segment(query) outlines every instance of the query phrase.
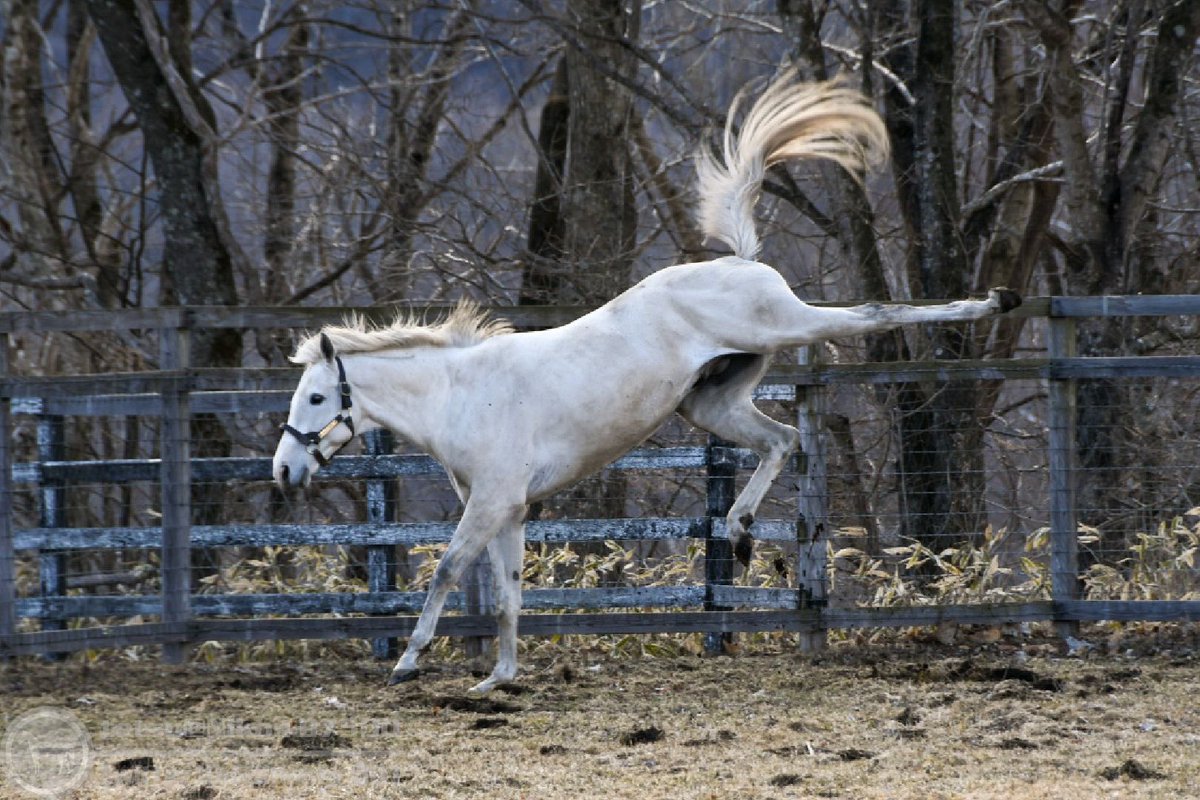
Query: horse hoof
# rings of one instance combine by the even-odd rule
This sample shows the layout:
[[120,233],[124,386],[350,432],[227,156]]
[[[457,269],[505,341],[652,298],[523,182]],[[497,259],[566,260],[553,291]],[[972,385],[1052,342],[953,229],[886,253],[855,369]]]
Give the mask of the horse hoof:
[[743,534],[737,538],[734,544],[734,555],[744,568],[748,568],[753,549],[753,537],[748,534]]
[[393,686],[402,683],[414,680],[420,676],[420,670],[416,668],[396,670],[392,672],[387,682],[387,686]]
[[990,293],[996,300],[999,306],[999,313],[1005,313],[1019,307],[1023,301],[1021,296],[1018,292],[1005,288],[994,288]]

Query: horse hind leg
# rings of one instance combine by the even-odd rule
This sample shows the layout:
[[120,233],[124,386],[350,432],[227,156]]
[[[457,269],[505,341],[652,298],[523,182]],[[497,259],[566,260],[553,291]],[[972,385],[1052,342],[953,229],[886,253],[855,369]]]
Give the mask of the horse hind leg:
[[677,411],[689,422],[720,437],[752,449],[760,458],[759,465],[727,514],[727,529],[737,560],[746,568],[749,564],[754,539],[750,531],[760,504],[792,452],[798,447],[800,435],[795,428],[771,419],[756,408],[751,400],[751,392],[766,370],[768,359],[755,353],[724,357],[728,361],[719,372],[701,380],[685,398]]

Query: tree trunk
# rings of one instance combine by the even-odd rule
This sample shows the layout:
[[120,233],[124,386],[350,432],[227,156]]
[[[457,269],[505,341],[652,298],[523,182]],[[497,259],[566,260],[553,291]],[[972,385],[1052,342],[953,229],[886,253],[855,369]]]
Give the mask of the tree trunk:
[[[1134,106],[1140,99],[1128,96],[1137,55],[1136,31],[1144,23],[1137,3],[1125,13],[1126,36],[1117,53],[1106,56],[1118,62],[1118,78],[1111,98],[1097,166],[1088,147],[1083,80],[1073,54],[1071,20],[1080,0],[1045,3],[1028,0],[1021,6],[1047,50],[1047,79],[1057,147],[1064,164],[1064,192],[1067,219],[1076,236],[1062,245],[1068,254],[1067,291],[1072,294],[1103,294],[1151,290],[1140,273],[1145,255],[1138,241],[1152,194],[1163,173],[1171,133],[1181,107],[1183,84],[1200,30],[1200,4],[1185,2],[1162,3],[1157,33],[1144,56],[1146,95],[1135,123],[1124,125],[1125,105]],[[1135,426],[1129,387],[1112,379],[1079,380],[1077,442],[1081,478],[1077,494],[1081,519],[1100,528],[1106,538],[1101,548],[1116,551],[1125,542],[1107,537],[1133,499],[1121,481],[1141,444],[1129,435]],[[1105,356],[1126,354],[1133,337],[1131,322],[1096,318],[1079,324],[1079,355]]]
[[[137,5],[144,0],[87,0],[87,6],[113,71],[137,119],[156,178],[164,229],[163,265],[164,301],[184,306],[238,304],[232,256],[227,246],[230,237],[221,235],[224,211],[220,206],[214,146],[215,116],[191,78],[187,15],[177,2],[171,8],[172,36],[163,48],[164,31],[153,9]],[[199,367],[230,367],[241,363],[241,333],[235,329],[194,331],[191,340],[191,365]],[[190,434],[194,457],[226,457],[232,453],[231,437],[217,416],[199,413],[193,416]],[[198,483],[192,490],[193,519],[197,524],[213,524],[223,519],[223,487]],[[209,554],[195,552],[197,578],[213,567]]]
[[[907,260],[910,292],[917,298],[952,298],[964,296],[970,271],[958,226],[957,167],[954,152],[955,3],[951,0],[923,0],[907,10],[897,3],[882,7],[882,21],[899,30],[915,30],[913,44],[896,47],[888,56],[888,66],[912,89],[912,103],[893,85],[886,94],[887,121],[894,145],[894,174],[910,241]],[[966,447],[965,431],[976,422],[976,387],[968,382],[944,382],[928,388],[912,383],[896,387],[901,534],[938,550],[981,528],[983,519],[982,455],[979,446]],[[915,355],[920,358],[957,359],[969,356],[970,344],[965,326],[937,325],[920,331],[924,347]]]
[[[165,65],[175,73],[169,77],[150,46],[149,37],[162,38],[162,29],[144,30],[135,0],[87,0],[87,5],[110,64],[139,123],[145,146],[157,178],[164,229],[164,278],[169,287],[166,299],[182,305],[234,305],[238,302],[231,254],[225,246],[216,221],[218,199],[215,175],[205,161],[213,156],[206,152],[213,116],[199,92],[190,86],[190,72],[179,71],[178,65]],[[232,366],[240,362],[240,334],[234,330],[199,332],[193,340],[192,354],[195,366]],[[198,125],[208,126],[209,131],[197,130]],[[193,106],[191,114],[184,104]]]
[[550,93],[542,109],[538,137],[539,160],[535,178],[519,303],[523,305],[552,304],[562,295],[563,278],[561,262],[564,254],[563,233],[564,226],[561,204],[562,183],[566,160],[570,109],[567,58],[559,58]]
[[[637,65],[622,41],[636,38],[641,4],[635,1],[629,9],[625,0],[568,0],[565,20],[579,46],[568,48],[558,67],[547,105],[543,108],[539,141],[540,156],[527,244],[528,260],[523,275],[522,302],[600,304],[628,288],[635,254],[636,212],[632,150],[633,100],[628,90],[609,73],[631,79]],[[625,516],[626,480],[623,473],[611,471],[586,480],[572,490],[568,514],[609,518]]]
[[565,266],[571,271],[576,300],[588,303],[604,302],[628,287],[634,254],[636,213],[631,143],[632,97],[628,91],[606,74],[604,67],[631,78],[636,65],[630,52],[620,41],[635,37],[640,8],[627,10],[625,0],[570,0],[567,5],[568,21],[586,49],[569,48],[565,54],[569,99],[567,164],[562,187],[563,246]]

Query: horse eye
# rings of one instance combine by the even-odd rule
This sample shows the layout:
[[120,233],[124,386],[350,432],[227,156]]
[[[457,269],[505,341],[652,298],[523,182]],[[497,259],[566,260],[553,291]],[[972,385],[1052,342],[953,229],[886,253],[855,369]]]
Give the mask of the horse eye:
[[310,403],[313,405],[318,405],[324,402],[325,398],[324,396],[318,393],[313,393],[310,397]]

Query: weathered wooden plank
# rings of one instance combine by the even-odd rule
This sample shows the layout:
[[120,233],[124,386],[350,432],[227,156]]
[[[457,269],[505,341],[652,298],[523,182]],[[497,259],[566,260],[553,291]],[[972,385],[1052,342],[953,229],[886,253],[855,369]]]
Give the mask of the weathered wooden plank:
[[[20,399],[19,409],[32,413],[38,397],[54,398],[54,414],[121,415],[143,413],[148,409],[146,395],[156,395],[174,386],[212,396],[203,402],[212,404],[215,411],[262,413],[282,411],[299,375],[294,368],[212,369],[40,377],[0,377],[0,393]],[[1039,379],[1051,375],[1066,377],[1109,376],[1123,377],[1166,376],[1193,377],[1200,373],[1200,356],[1139,356],[1102,358],[1094,357],[1053,361],[1047,358],[981,360],[832,364],[813,366],[776,364],[769,370],[758,392],[759,399],[790,399],[791,393],[785,386],[892,383],[918,381]],[[250,396],[257,392],[265,393],[259,399]]]
[[[297,328],[314,330],[325,324],[341,324],[353,314],[378,324],[387,324],[399,314],[435,320],[445,316],[456,307],[454,303],[404,303],[384,306],[317,307],[199,307],[191,310],[194,323],[197,327],[272,328]],[[493,316],[504,319],[520,329],[554,327],[567,323],[590,311],[592,307],[576,306],[498,306],[487,309]]]
[[[191,549],[190,538],[191,516],[191,420],[190,399],[185,389],[176,384],[163,392],[160,433],[160,483],[162,528],[161,549],[162,622],[171,625],[183,625],[190,619]],[[190,333],[181,327],[160,330],[159,365],[168,370],[186,369],[190,362]],[[162,658],[165,663],[182,663],[186,653],[181,646],[170,643],[163,646]]]
[[[41,463],[17,463],[12,469],[13,480],[19,483],[37,483],[48,480],[76,483],[116,483],[157,480],[161,466],[158,459],[83,461],[53,461]],[[383,455],[341,455],[321,471],[324,478],[374,480],[423,476],[445,477],[444,469],[429,456],[412,454],[387,454]],[[272,479],[270,457],[229,457],[225,458],[199,458],[191,460],[193,479],[199,481],[268,481]],[[620,470],[664,470],[699,469],[704,466],[705,450],[699,447],[675,447],[637,449],[606,468]],[[732,448],[723,456],[740,468],[749,468],[757,463],[756,457],[748,451]]]
[[[448,313],[455,306],[444,304],[401,304],[384,306],[306,307],[263,307],[245,306],[140,308],[136,309],[11,312],[0,313],[0,332],[76,332],[121,329],[158,329],[175,327],[208,328],[293,328],[314,330],[325,324],[341,324],[350,316],[357,315],[377,323],[388,323],[400,312],[435,319]],[[572,321],[591,309],[579,306],[521,306],[492,308],[490,313],[508,320],[519,328],[553,327]]]
[[[380,546],[434,544],[448,542],[455,526],[452,522],[431,523],[341,524],[310,525],[302,524],[264,524],[191,526],[191,544],[197,548],[244,546],[322,546],[345,545]],[[602,542],[608,540],[675,540],[703,536],[704,519],[683,517],[600,520],[554,520],[530,522],[527,527],[526,540],[530,542],[561,543],[569,541]],[[15,549],[19,551],[37,550],[144,549],[160,547],[162,533],[159,527],[82,528],[37,529],[19,530],[14,537]]]
[[[296,593],[211,595],[192,595],[190,603],[194,616],[243,616],[337,614],[390,615],[419,612],[424,604],[425,592],[384,592]],[[609,587],[578,589],[531,589],[524,592],[524,610],[698,607],[705,603],[706,587],[694,585],[670,587]],[[18,617],[48,620],[84,618],[133,617],[139,615],[155,616],[162,613],[162,597],[155,595],[75,595],[23,598],[17,601]],[[713,602],[724,608],[797,608],[799,592],[794,589],[732,586],[723,585],[712,588]],[[445,610],[472,613],[466,592],[451,592]]]
[[183,327],[187,317],[187,309],[176,307],[134,308],[114,310],[99,310],[73,309],[69,311],[25,311],[0,313],[0,332],[6,333],[27,332],[65,332],[156,329],[167,327]]
[[1115,357],[1083,357],[1029,358],[1005,360],[976,360],[908,362],[868,362],[828,365],[774,365],[763,381],[790,381],[799,386],[815,385],[894,383],[909,381],[988,380],[1101,377],[1195,377],[1200,374],[1200,356],[1119,356]]
[[852,629],[878,627],[910,627],[935,626],[945,622],[961,624],[990,625],[1025,622],[1048,621],[1055,617],[1054,604],[1050,601],[1037,601],[1025,603],[979,604],[956,606],[918,606],[843,608],[826,608],[821,611],[820,620],[825,627],[833,629]]
[[[291,616],[321,614],[393,615],[419,612],[424,604],[425,592],[293,593],[214,595],[203,594],[190,597],[194,616]],[[579,589],[531,589],[524,592],[524,610],[700,607],[704,600],[704,587],[696,585],[672,587],[610,587]],[[153,595],[75,595],[71,596],[24,598],[17,600],[18,615],[23,618],[51,619],[127,617],[162,614],[161,596]],[[725,600],[733,607],[794,607],[794,590],[738,587],[725,587]],[[447,598],[446,611],[468,610],[466,593],[453,591]]]
[[[784,520],[776,519],[759,519],[754,522],[753,534],[757,541],[797,542],[796,520],[788,519]],[[711,520],[713,536],[717,538],[728,538],[727,525],[725,518],[719,518]],[[696,531],[693,535],[700,536],[700,532]]]
[[676,540],[703,536],[704,518],[646,518],[615,520],[591,519],[561,520],[540,520],[528,523],[526,527],[526,542],[558,544],[570,542],[601,542],[611,540]]
[[[661,632],[804,631],[819,623],[830,628],[933,626],[943,622],[990,625],[1058,619],[1185,621],[1200,621],[1200,601],[1078,601],[1059,604],[1049,601],[1006,604],[872,608],[831,608],[823,611],[819,620],[816,611],[791,609],[705,612],[632,612],[605,614],[526,614],[521,617],[519,633],[524,636],[583,634],[636,634]],[[213,619],[194,620],[185,628],[153,623],[0,636],[0,657],[172,641],[356,638],[410,635],[416,616],[235,620]],[[438,635],[493,635],[496,627],[491,617],[445,616],[439,624]]]
[[[629,612],[605,614],[524,614],[519,621],[519,636],[538,636],[621,634],[640,634],[664,632],[696,633],[715,630],[726,633],[737,631],[757,632],[798,630],[810,624],[809,613],[790,610],[763,611]],[[228,640],[366,638],[374,636],[408,636],[415,625],[416,617],[346,617],[331,619],[259,619],[241,620],[207,619],[195,621],[190,629],[198,640]],[[496,631],[494,617],[464,616],[442,616],[437,627],[438,636],[494,636]]]
[[1024,359],[903,362],[866,362],[847,364],[788,365],[774,364],[763,380],[775,383],[787,382],[798,386],[852,384],[880,384],[929,381],[1037,379],[1043,377],[1049,366],[1049,359]]
[[[196,368],[185,371],[158,371],[85,375],[20,377],[9,376],[0,380],[0,392],[21,399],[22,410],[39,397],[53,397],[58,412],[70,415],[75,410],[92,415],[123,415],[140,413],[146,409],[146,394],[157,394],[173,385],[198,393],[214,393],[213,403],[224,403],[231,408],[250,407],[251,399],[236,399],[237,393],[271,393],[252,413],[283,411],[286,401],[277,407],[279,392],[289,395],[296,385],[299,373],[293,368]],[[1047,359],[982,360],[837,364],[818,367],[776,364],[766,374],[756,394],[759,399],[791,400],[792,386],[899,382],[929,380],[971,380],[1034,379],[1043,376],[1048,367]],[[105,399],[88,400],[96,395]]]
[[[160,469],[159,459],[98,461],[65,461],[14,465],[13,478],[19,482],[38,482],[42,480],[56,480],[77,483],[117,483],[157,480]],[[423,476],[445,476],[444,470],[432,458],[422,455],[346,455],[338,458],[321,472],[327,478],[352,479],[381,479]],[[270,457],[222,457],[191,459],[193,479],[199,481],[268,481],[272,479],[272,462]]]
[[0,395],[25,398],[30,397],[83,397],[95,395],[135,395],[149,393],[158,394],[170,387],[187,387],[192,379],[185,371],[161,371],[118,373],[105,373],[58,376],[0,376]]
[[[193,547],[206,548],[241,546],[292,546],[315,545],[410,546],[448,542],[454,528],[452,521],[431,523],[341,524],[236,524],[209,526],[193,526],[191,539]],[[603,520],[549,520],[532,522],[527,526],[526,540],[534,543],[601,542],[609,540],[674,540],[704,537],[707,523],[705,518],[680,517]],[[138,549],[158,548],[161,543],[161,529],[157,527],[85,528],[21,529],[14,536],[15,549],[19,551],[39,550]],[[790,520],[764,520],[755,522],[755,535],[761,541],[795,541],[795,523]],[[725,520],[715,520],[714,537],[725,538]]]
[[755,400],[764,401],[781,401],[790,402],[795,400],[796,388],[794,384],[784,384],[769,382],[765,382],[754,388],[752,395]]
[[[367,548],[367,568],[368,590],[373,593],[386,593],[395,592],[397,588],[397,570],[396,547],[392,545],[375,545]],[[366,490],[367,522],[374,524],[390,524],[396,522],[398,495],[396,480],[390,479],[378,479],[368,482]],[[394,436],[384,428],[363,434],[363,447],[367,455],[378,456],[391,454],[394,444]],[[398,643],[396,639],[387,637],[372,640],[371,645],[374,657],[382,659],[393,658],[398,655]]]
[[[705,540],[704,566],[705,582],[704,611],[719,611],[727,609],[718,600],[719,587],[732,585],[734,572],[734,551],[725,526],[725,518],[735,501],[737,464],[731,456],[732,445],[710,434],[706,462],[706,524],[702,530]],[[732,641],[730,632],[719,629],[705,631],[704,648],[708,654],[721,654]]]
[[[805,632],[819,622],[833,628],[934,626],[943,622],[990,625],[1049,620],[1055,615],[1054,603],[1048,602],[960,606],[828,609],[819,618],[817,610],[779,609],[744,611],[623,612],[604,614],[522,614],[518,630],[521,636],[675,633],[792,631]],[[370,631],[405,636],[411,632],[417,618],[340,618],[327,627],[324,620],[302,619],[270,620],[202,620],[195,623],[194,631],[218,639],[299,638],[346,638],[370,635],[353,629],[366,625]],[[494,635],[496,627],[491,617],[447,616],[440,621],[437,635],[460,636]]]
[[130,625],[100,626],[54,631],[23,633],[0,637],[0,656],[37,655],[60,652],[72,652],[89,649],[112,649],[140,645],[174,644],[181,645],[189,641],[193,635],[184,625],[160,623],[142,623]]
[[1144,316],[1200,315],[1200,295],[1124,295],[1118,296],[1069,297],[1061,296],[1050,298],[1049,315],[1053,317],[1097,317]]
[[[161,408],[161,396],[157,393],[75,396],[23,397],[14,399],[14,413],[26,414],[93,417],[116,416],[156,416]],[[244,414],[284,413],[287,409],[292,392],[288,390],[255,390],[251,391],[219,391],[197,392],[191,395],[193,413]]]
[[[802,605],[820,608],[825,605],[827,572],[825,555],[827,547],[828,501],[827,457],[829,436],[826,418],[828,411],[827,390],[821,386],[798,387],[797,428],[800,434],[800,451],[804,454],[805,469],[801,480],[798,503],[799,546],[796,561],[797,582],[799,587],[797,607]],[[821,652],[827,647],[827,634],[823,628],[800,634],[798,649],[804,653]],[[820,349],[813,345],[798,349],[798,362],[802,365],[820,367]]]
[[792,609],[799,607],[801,592],[797,589],[788,588],[754,587],[721,585],[713,587],[711,595],[714,603],[718,606],[728,608],[759,608]]
[[1099,621],[1140,621],[1191,622],[1200,621],[1200,600],[1123,601],[1107,600],[1066,600],[1055,604],[1058,617],[1082,622]]
[[1152,377],[1200,378],[1200,356],[1119,356],[1115,357],[1067,357],[1053,360],[1048,369],[1048,377],[1055,380],[1083,379],[1094,378],[1137,379]]
[[[66,594],[67,558],[62,551],[43,550],[39,554],[39,587],[41,596],[58,596]],[[45,461],[62,459],[65,455],[65,431],[63,417],[44,415],[37,420],[37,448],[39,459]],[[40,493],[40,525],[44,528],[56,528],[64,526],[66,517],[65,492],[62,481],[49,480],[42,483]],[[66,627],[63,622],[56,620],[44,620],[41,630],[57,630]]]
[[[11,421],[9,396],[0,394],[0,638],[12,635],[16,632],[16,612],[15,608],[16,590],[16,574],[13,509],[13,474],[12,451],[13,432]],[[0,380],[8,375],[10,336],[0,331]]]
[[[1076,479],[1076,386],[1075,381],[1053,376],[1048,382],[1048,445],[1047,458],[1049,478],[1051,545],[1051,589],[1053,599],[1060,602],[1078,599],[1080,591],[1075,483]],[[1051,355],[1060,362],[1074,357],[1076,352],[1076,331],[1074,318],[1054,318],[1049,321],[1048,344]],[[1056,629],[1060,636],[1078,635],[1078,622],[1071,620],[1056,621]]]

